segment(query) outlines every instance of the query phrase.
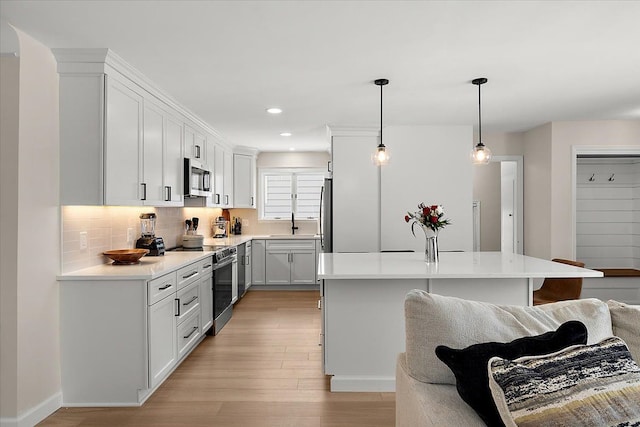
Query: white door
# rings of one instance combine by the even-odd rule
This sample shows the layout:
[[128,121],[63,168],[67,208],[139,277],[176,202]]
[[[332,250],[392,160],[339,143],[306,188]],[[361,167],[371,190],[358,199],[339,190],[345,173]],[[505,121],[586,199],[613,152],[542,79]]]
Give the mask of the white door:
[[267,249],[266,254],[265,267],[266,285],[275,285],[290,284],[290,258],[291,254],[288,250],[280,249]]
[[225,208],[234,207],[233,193],[234,181],[234,169],[233,154],[228,151],[224,151],[223,158],[224,156],[224,193],[222,203]]
[[501,167],[501,252],[512,253],[516,252],[517,246],[517,239],[515,227],[516,223],[515,219],[516,209],[516,163],[511,161],[502,161],[500,165]]

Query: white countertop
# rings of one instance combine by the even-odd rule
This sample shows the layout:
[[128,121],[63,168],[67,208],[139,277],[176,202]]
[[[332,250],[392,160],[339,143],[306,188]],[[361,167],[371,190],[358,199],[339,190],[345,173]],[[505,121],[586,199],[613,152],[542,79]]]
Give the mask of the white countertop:
[[145,256],[141,259],[139,264],[131,265],[123,265],[103,264],[72,272],[65,273],[57,276],[58,281],[105,280],[150,280],[197,261],[211,255],[211,251],[207,251],[207,247],[213,248],[240,245],[254,239],[317,239],[319,236],[299,234],[300,235],[232,235],[227,238],[203,238],[204,252],[184,252],[168,251],[162,256]]
[[187,265],[212,255],[211,251],[191,252],[173,252],[167,252],[161,256],[145,256],[140,259],[140,263],[132,265],[123,265],[103,264],[72,272],[63,274],[56,277],[60,281],[101,280],[150,280]]
[[439,264],[425,264],[423,253],[320,253],[318,272],[319,279],[410,279],[433,278],[516,278],[577,277],[603,277],[601,272],[522,255],[497,252],[441,252]]

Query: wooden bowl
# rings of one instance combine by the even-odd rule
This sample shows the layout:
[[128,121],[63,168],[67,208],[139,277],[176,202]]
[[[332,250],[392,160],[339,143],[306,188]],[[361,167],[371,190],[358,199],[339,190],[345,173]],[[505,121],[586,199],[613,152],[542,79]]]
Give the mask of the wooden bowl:
[[111,250],[103,252],[103,256],[104,255],[113,260],[113,265],[128,265],[137,264],[140,262],[140,258],[149,253],[149,249],[119,249],[117,250]]

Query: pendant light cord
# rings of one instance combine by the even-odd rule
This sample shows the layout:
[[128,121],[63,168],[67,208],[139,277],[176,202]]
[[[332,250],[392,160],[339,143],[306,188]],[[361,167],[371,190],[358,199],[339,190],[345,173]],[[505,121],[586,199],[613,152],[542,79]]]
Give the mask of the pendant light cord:
[[478,111],[479,121],[479,144],[483,144],[482,141],[482,130],[481,111],[481,84],[478,84],[478,103],[479,107]]
[[382,125],[383,127],[383,85],[380,85],[380,92],[381,90],[380,97],[380,145],[383,146]]

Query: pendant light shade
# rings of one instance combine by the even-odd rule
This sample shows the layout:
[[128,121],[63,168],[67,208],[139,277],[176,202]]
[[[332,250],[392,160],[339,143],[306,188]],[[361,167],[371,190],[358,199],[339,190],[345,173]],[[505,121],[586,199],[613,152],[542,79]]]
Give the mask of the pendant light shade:
[[372,155],[372,160],[376,166],[382,166],[388,164],[390,157],[389,151],[383,143],[382,133],[383,117],[383,86],[389,83],[389,79],[378,79],[373,82],[380,87],[380,141],[375,151]]
[[490,162],[492,155],[491,150],[483,144],[482,139],[481,105],[481,85],[489,81],[485,78],[479,78],[472,80],[472,84],[479,86],[478,87],[478,142],[471,152],[471,157],[474,164],[487,164]]

